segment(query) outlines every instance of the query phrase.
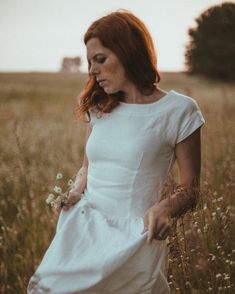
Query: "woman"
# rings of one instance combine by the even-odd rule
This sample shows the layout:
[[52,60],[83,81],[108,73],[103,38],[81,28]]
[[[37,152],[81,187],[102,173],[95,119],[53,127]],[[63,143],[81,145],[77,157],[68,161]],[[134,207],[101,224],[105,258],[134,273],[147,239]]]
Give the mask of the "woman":
[[[157,68],[157,61],[152,39],[146,27],[138,18],[128,11],[118,11],[109,14],[95,21],[88,29],[84,37],[89,67],[88,81],[79,98],[77,113],[78,118],[90,117],[87,129],[87,139],[83,164],[77,175],[74,186],[63,209],[58,211],[59,217],[55,236],[35,273],[31,278],[28,287],[28,293],[99,293],[126,294],[149,293],[159,294],[171,293],[167,280],[168,258],[168,237],[173,223],[188,210],[196,207],[199,194],[200,172],[200,128],[205,122],[195,100],[173,90],[167,92],[157,87],[160,77]],[[167,176],[176,160],[180,174],[180,189],[165,199],[160,199],[162,189]]]

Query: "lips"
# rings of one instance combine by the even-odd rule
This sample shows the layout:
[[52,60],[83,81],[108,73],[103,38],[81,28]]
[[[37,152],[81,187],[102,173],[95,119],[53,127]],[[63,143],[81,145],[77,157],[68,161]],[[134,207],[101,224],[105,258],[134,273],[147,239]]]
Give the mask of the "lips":
[[103,79],[104,80],[97,80],[97,82],[98,82],[101,87],[103,83],[103,82],[107,81]]
[[100,83],[106,80],[102,79],[101,80],[97,80],[98,83]]

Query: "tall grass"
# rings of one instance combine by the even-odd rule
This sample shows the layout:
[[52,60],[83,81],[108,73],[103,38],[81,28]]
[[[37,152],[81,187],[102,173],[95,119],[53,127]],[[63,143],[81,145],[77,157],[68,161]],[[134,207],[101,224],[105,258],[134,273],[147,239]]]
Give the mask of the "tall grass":
[[[73,114],[76,97],[85,81],[85,75],[67,74],[32,73],[26,74],[2,74],[0,76],[0,110],[1,134],[0,149],[1,158],[0,177],[0,238],[1,274],[0,293],[25,293],[28,280],[35,270],[54,235],[56,222],[45,202],[49,190],[54,186],[56,173],[62,172],[67,179],[74,176],[82,163],[84,148],[84,131],[85,123],[77,123]],[[182,73],[163,73],[160,88],[167,90],[173,89],[191,96],[197,100],[207,122],[202,129],[202,170],[201,183],[202,197],[194,213],[188,213],[178,221],[176,229],[170,238],[170,249],[168,279],[173,293],[234,293],[234,259],[235,253],[234,238],[234,214],[235,126],[234,120],[235,108],[235,84],[214,83],[200,77],[190,77]],[[172,172],[172,185],[177,179],[177,170],[176,165]]]

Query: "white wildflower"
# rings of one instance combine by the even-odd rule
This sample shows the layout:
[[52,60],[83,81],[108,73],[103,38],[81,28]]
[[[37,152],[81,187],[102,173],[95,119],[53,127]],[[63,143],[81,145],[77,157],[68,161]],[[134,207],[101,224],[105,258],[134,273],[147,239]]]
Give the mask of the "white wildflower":
[[61,193],[62,191],[62,190],[59,186],[55,186],[54,189],[55,192],[57,193]]
[[74,183],[72,179],[71,178],[68,182],[68,186],[74,185],[72,184]]
[[216,256],[214,254],[211,259],[213,262],[216,258]]
[[62,179],[63,178],[63,174],[62,173],[58,173],[56,177],[57,181],[58,179]]
[[219,274],[216,274],[216,279],[220,278],[222,276],[221,273],[217,273]]
[[54,199],[55,195],[54,197],[54,194],[49,194],[46,200],[46,201],[47,204],[51,203]]
[[204,227],[205,230],[207,230],[209,226],[207,223]]

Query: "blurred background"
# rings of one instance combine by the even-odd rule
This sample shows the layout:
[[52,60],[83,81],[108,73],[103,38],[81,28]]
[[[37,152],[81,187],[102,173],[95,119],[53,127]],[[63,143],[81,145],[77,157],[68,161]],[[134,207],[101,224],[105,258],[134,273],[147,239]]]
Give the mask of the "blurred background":
[[83,43],[83,35],[91,22],[109,12],[122,8],[130,10],[143,20],[152,34],[159,57],[159,69],[162,71],[181,71],[185,69],[184,64],[184,55],[185,47],[189,40],[187,31],[189,27],[195,26],[195,18],[210,6],[223,3],[225,1],[207,0],[199,0],[195,1],[187,0],[167,1],[157,0],[148,0],[144,1],[140,0],[122,0],[114,1],[104,0],[96,1],[90,0],[82,2],[78,0],[43,0],[39,1],[29,0],[0,0],[0,36],[1,40],[0,55],[0,71],[44,71],[55,72],[60,70],[63,58],[67,56],[72,57],[79,56],[81,59],[81,71],[86,71],[87,67],[85,47]]
[[[170,250],[168,280],[173,293],[234,293],[235,261],[234,227],[235,163],[234,155],[235,145],[235,45],[234,39],[235,25],[235,1],[181,0],[110,1],[106,0],[81,2],[77,0],[0,0],[0,136],[0,282],[0,293],[25,293],[28,280],[35,270],[54,235],[57,221],[45,201],[49,193],[55,193],[54,188],[56,184],[66,191],[68,181],[74,178],[82,163],[83,158],[86,123],[77,120],[74,112],[78,96],[85,84],[87,77],[87,66],[85,46],[83,42],[83,35],[90,24],[96,19],[110,12],[121,8],[130,10],[146,24],[154,40],[158,58],[158,66],[161,76],[160,88],[168,91],[172,89],[194,98],[198,103],[206,122],[202,129],[202,157],[201,184],[202,196],[196,210],[187,214],[178,221],[176,230],[170,238]],[[166,198],[178,181],[177,166],[173,167],[163,194]],[[62,173],[62,179],[55,178],[58,173]]]

